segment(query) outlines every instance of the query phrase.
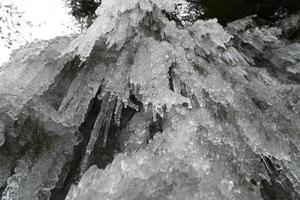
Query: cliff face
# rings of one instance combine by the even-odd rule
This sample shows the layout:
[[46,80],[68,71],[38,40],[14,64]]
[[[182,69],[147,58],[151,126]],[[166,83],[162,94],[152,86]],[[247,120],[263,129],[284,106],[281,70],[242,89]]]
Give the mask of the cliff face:
[[[299,15],[288,16],[273,26],[265,26],[258,23],[256,17],[252,16],[229,23],[224,29],[215,19],[201,20],[180,27],[166,17],[165,12],[171,12],[175,9],[173,1],[145,0],[112,1],[106,0],[97,10],[98,17],[87,31],[75,39],[63,37],[26,46],[16,52],[9,62],[0,68],[0,185],[3,199],[65,199],[75,200],[90,199],[280,199],[299,199],[300,181],[300,114],[300,70]],[[181,10],[177,17],[188,14]]]

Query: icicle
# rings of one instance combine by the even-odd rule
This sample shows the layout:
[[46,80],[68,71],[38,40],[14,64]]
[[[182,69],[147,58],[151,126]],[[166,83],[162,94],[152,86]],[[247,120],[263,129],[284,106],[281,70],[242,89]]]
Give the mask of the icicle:
[[153,108],[152,109],[153,121],[155,122],[157,120],[156,116],[157,112],[155,107]]
[[112,97],[108,100],[112,100],[109,103],[109,105],[107,113],[106,121],[105,121],[106,123],[104,135],[103,139],[103,143],[102,146],[104,147],[106,146],[108,134],[112,118],[114,111],[114,110],[116,103],[116,97],[114,96],[110,96]]
[[107,81],[103,80],[100,87],[101,87],[101,91],[100,92],[97,96],[98,99],[101,100],[107,95],[107,89],[106,91]]
[[130,94],[134,95],[135,85],[134,84],[129,82],[128,85]]
[[190,97],[191,101],[191,104],[192,108],[199,109],[200,107],[200,105],[195,94],[193,93]]
[[123,107],[123,103],[121,99],[118,98],[117,101],[114,114],[114,118],[115,122],[117,125],[118,126],[120,126],[120,121]]
[[149,107],[150,106],[146,105],[142,108],[144,108],[144,112],[148,112],[149,111]]
[[139,94],[140,89],[140,85],[136,84],[138,85],[130,84],[130,94],[135,95],[135,96]]
[[91,133],[90,139],[86,148],[86,152],[83,160],[82,161],[80,172],[80,178],[86,170],[88,162],[88,160],[93,149],[96,141],[99,135],[100,130],[103,123],[107,114],[109,102],[110,94],[107,93],[102,99],[101,108],[94,125],[93,129]]
[[141,88],[140,85],[138,85],[136,86],[135,95],[139,96],[138,95],[139,93]]

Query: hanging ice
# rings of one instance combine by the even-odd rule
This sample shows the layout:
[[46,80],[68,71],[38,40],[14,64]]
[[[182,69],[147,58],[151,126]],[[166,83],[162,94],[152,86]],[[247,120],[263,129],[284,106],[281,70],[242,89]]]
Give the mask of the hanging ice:
[[[215,19],[199,20],[186,26],[180,26],[174,21],[168,19],[165,13],[173,10],[179,1],[157,0],[104,0],[97,11],[98,17],[90,28],[71,42],[71,38],[59,38],[30,45],[16,52],[13,58],[0,69],[0,189],[3,199],[55,199],[63,199],[68,192],[67,200],[99,199],[218,199],[299,199],[300,184],[300,130],[299,43],[297,39],[289,40],[289,31],[297,29],[298,23],[284,23],[273,26],[258,26],[253,16],[230,23],[224,29]],[[284,20],[297,21],[296,15]]]

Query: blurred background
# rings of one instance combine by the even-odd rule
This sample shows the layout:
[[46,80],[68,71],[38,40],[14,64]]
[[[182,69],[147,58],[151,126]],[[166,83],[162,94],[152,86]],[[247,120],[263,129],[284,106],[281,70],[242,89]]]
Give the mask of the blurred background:
[[10,55],[13,50],[18,48],[22,45],[29,43],[37,39],[48,39],[63,35],[76,33],[80,31],[80,26],[73,16],[68,13],[70,13],[70,9],[63,0],[0,0],[0,65],[4,62],[8,61]]
[[[101,3],[101,0],[0,0],[0,67],[3,62],[7,62],[13,49],[17,49],[22,45],[29,43],[37,39],[49,39],[58,36],[78,33],[91,25],[95,16],[95,11]],[[179,0],[177,8],[190,13],[183,19],[178,19],[177,13],[166,13],[170,20],[174,20],[179,24],[183,21],[192,23],[196,20],[200,19],[215,18],[224,26],[229,22],[251,15],[257,15],[264,25],[273,25],[281,19],[290,14],[299,12],[300,8],[300,0],[187,0],[188,5],[182,5]]]

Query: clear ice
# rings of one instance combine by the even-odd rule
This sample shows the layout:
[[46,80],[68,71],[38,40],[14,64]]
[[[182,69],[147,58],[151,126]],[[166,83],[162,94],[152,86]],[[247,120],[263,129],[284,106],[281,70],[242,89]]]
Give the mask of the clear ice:
[[[288,40],[288,32],[298,27],[297,23],[286,23],[298,21],[297,14],[276,26],[257,26],[254,15],[230,23],[223,28],[216,19],[200,20],[182,27],[167,18],[164,13],[175,9],[176,0],[103,0],[97,11],[98,18],[87,31],[76,37],[61,37],[48,41],[42,41],[25,46],[15,52],[11,60],[0,68],[0,189],[3,200],[62,199],[58,190],[67,193],[66,200],[113,199],[201,199],[205,200],[224,199],[299,199],[300,185],[300,45],[299,40]],[[109,150],[114,159],[106,166],[100,154]]]

